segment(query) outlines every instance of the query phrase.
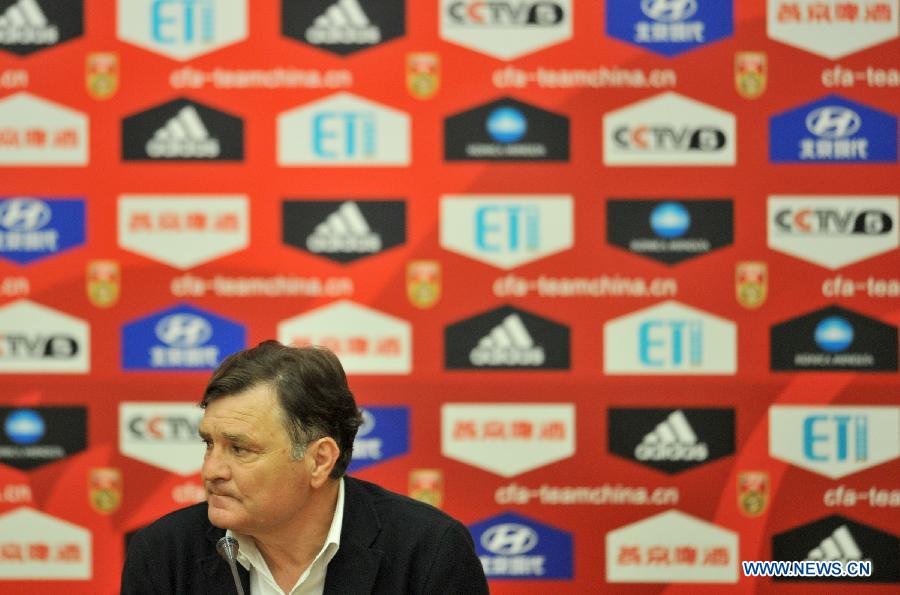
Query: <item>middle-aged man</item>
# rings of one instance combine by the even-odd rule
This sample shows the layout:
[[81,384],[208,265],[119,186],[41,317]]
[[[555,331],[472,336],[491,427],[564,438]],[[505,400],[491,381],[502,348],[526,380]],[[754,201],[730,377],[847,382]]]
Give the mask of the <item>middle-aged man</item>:
[[462,524],[433,507],[345,475],[361,418],[337,356],[322,347],[291,348],[271,340],[228,357],[213,374],[200,404],[205,410],[199,430],[206,447],[201,475],[208,495],[207,501],[170,513],[139,532],[131,539],[123,571],[122,594],[224,594],[237,592],[229,565],[217,552],[216,543],[225,535],[239,542],[238,571],[244,592],[256,595],[281,594],[477,594],[489,592],[485,577],[468,531]]

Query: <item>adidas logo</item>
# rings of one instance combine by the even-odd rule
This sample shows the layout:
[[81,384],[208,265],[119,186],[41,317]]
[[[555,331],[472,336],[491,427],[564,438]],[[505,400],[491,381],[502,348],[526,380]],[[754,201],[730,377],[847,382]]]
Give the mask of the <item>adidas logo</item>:
[[152,158],[215,158],[219,156],[221,151],[218,139],[210,137],[209,133],[194,106],[188,105],[183,108],[161,128],[157,130],[153,137],[147,142],[145,148],[148,155]]
[[829,561],[840,560],[844,561],[853,560],[859,561],[863,560],[863,554],[846,525],[841,525],[828,537],[823,540],[819,546],[810,551],[806,558],[809,560],[824,560]]
[[338,0],[327,9],[323,14],[316,18],[312,25],[306,31],[305,37],[309,43],[317,45],[337,44],[358,45],[375,44],[381,42],[381,31],[379,27],[373,25],[363,11],[358,0]]
[[518,314],[514,313],[508,316],[486,336],[481,339],[478,344],[470,353],[469,357],[472,364],[476,366],[490,366],[494,365],[513,366],[539,366],[545,363],[545,355],[543,347],[535,345],[527,329]]
[[707,443],[698,443],[696,435],[682,410],[676,410],[668,416],[666,420],[660,423],[649,433],[645,435],[642,441],[635,449],[635,457],[641,461],[651,460],[656,461],[705,461],[709,456]]
[[344,203],[322,223],[317,226],[307,238],[306,243],[308,249],[314,253],[333,253],[337,252],[352,253],[374,253],[380,251],[382,247],[382,241],[380,235],[372,232],[356,202],[349,201]]
[[8,7],[0,17],[0,44],[7,45],[51,45],[59,42],[59,31],[56,26],[50,24],[36,0],[20,0],[14,4]]

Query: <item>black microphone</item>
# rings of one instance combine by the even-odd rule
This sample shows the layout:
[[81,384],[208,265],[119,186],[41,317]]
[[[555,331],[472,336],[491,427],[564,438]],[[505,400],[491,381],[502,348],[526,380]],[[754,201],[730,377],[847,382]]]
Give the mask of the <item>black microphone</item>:
[[238,595],[244,595],[244,593],[236,565],[236,560],[239,548],[238,541],[229,536],[225,536],[218,540],[216,546],[217,552],[228,562],[231,571]]

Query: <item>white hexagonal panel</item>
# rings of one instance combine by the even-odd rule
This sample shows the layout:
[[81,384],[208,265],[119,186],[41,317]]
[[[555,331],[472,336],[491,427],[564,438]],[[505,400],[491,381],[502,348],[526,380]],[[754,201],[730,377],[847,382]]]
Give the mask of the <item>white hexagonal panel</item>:
[[245,195],[123,195],[119,198],[118,221],[118,235],[120,247],[183,270],[205,263],[220,257],[246,248],[249,240],[249,223],[248,200]]
[[729,320],[674,301],[667,301],[609,321],[604,326],[604,369],[606,374],[661,375],[706,375],[713,374],[734,375],[737,368],[737,340],[736,325]]
[[90,327],[85,321],[54,309],[23,299],[0,307],[0,374],[61,373],[74,373],[83,374],[90,372]]
[[445,195],[441,199],[440,243],[443,248],[491,265],[507,270],[571,248],[574,240],[573,218],[574,208],[571,195]]
[[29,507],[20,507],[0,515],[0,542],[3,548],[3,562],[0,566],[0,580],[21,580],[25,579],[48,580],[88,580],[92,578],[92,533],[82,527]]
[[412,330],[409,322],[347,300],[342,300],[280,322],[277,327],[278,340],[284,344],[296,346],[319,345],[327,347],[337,354],[347,374],[409,374],[412,366]]
[[0,166],[86,166],[89,161],[89,136],[88,117],[81,112],[25,92],[19,92],[0,99],[0,127],[3,131],[4,138],[0,146]]
[[876,406],[820,406],[776,405],[769,408],[769,452],[770,456],[823,476],[836,479],[897,459],[900,455],[900,407]]
[[202,466],[204,449],[198,433],[199,425],[204,411],[195,403],[161,402],[122,402],[119,406],[119,449],[122,454],[129,457],[183,476],[189,476],[199,472]]
[[898,12],[900,0],[879,0],[875,2],[868,0],[767,0],[767,31],[770,38],[833,60],[888,41],[898,37]]
[[247,0],[117,0],[117,34],[120,39],[150,51],[181,61],[185,61],[246,39],[248,32],[248,19]]
[[612,166],[731,166],[736,164],[736,119],[731,113],[673,92],[666,92],[607,113],[603,117],[603,145],[604,164]]
[[768,244],[770,248],[833,270],[898,248],[900,244],[900,201],[897,196],[855,195],[830,196],[810,195],[773,195],[768,198]]
[[609,532],[606,536],[606,577],[608,582],[617,583],[736,583],[738,579],[739,542],[737,533],[714,524],[676,510],[670,510]]
[[443,404],[442,409],[442,455],[505,477],[511,477],[575,455],[575,406],[571,404],[476,403],[472,404]]

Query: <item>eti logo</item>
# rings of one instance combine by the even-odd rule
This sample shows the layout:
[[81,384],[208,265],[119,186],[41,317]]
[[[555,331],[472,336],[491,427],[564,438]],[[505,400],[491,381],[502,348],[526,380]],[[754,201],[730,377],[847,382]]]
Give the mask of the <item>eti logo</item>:
[[118,15],[117,32],[120,39],[148,50],[181,61],[185,61],[243,40],[247,37],[247,0],[118,0]]
[[569,248],[573,245],[573,197],[566,195],[448,195],[441,198],[441,245],[446,249],[507,270]]
[[772,406],[769,411],[769,448],[771,456],[832,479],[843,477],[895,459],[900,457],[900,407],[826,407]]
[[410,118],[406,113],[347,93],[338,93],[330,97],[278,114],[278,161],[280,166],[329,166],[333,167],[374,166],[405,166],[410,164]]
[[732,322],[670,300],[661,304],[607,322],[604,326],[604,352],[605,370],[607,374],[674,375],[721,374],[736,374],[736,325]]

